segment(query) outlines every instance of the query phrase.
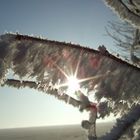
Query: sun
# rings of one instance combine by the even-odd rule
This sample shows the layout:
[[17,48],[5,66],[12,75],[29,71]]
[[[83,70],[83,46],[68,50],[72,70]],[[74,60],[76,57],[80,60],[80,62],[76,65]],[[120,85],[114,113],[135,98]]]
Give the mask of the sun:
[[83,52],[84,51],[81,51],[77,62],[76,68],[72,68],[72,71],[69,73],[73,73],[71,74],[67,73],[58,65],[52,61],[52,64],[63,74],[66,79],[67,80],[63,83],[61,83],[61,78],[60,80],[55,86],[56,89],[61,91],[64,90],[67,95],[76,99],[77,97],[76,91],[77,92],[82,91],[83,89],[81,85],[81,83],[92,80],[100,78],[104,76],[104,74],[88,77],[87,77],[80,79],[77,78],[78,72],[80,65],[81,60]]
[[69,76],[67,80],[67,88],[68,86],[67,92],[70,93],[68,92],[74,93],[80,89],[79,80],[74,76]]

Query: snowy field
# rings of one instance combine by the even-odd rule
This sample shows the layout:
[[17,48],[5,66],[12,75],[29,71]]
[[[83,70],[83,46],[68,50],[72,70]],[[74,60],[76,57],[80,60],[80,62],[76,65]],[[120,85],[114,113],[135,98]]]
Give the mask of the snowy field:
[[[78,125],[67,125],[65,126],[58,126],[40,127],[25,128],[7,129],[1,129],[0,132],[0,140],[86,140],[86,134],[85,130],[84,130]],[[97,126],[97,132],[98,136],[100,136],[106,132],[112,127],[112,123],[99,123]]]

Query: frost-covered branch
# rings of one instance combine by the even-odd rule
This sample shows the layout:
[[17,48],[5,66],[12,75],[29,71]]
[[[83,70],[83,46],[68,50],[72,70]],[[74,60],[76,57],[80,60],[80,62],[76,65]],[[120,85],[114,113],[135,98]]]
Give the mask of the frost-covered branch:
[[140,105],[136,105],[138,106],[133,107],[131,111],[127,114],[125,115],[120,119],[118,119],[116,124],[112,129],[110,132],[111,133],[108,133],[104,136],[98,139],[101,140],[118,140],[124,133],[125,135],[125,133],[129,127],[133,126],[140,118]]
[[[77,97],[77,92],[85,91],[86,96],[94,95],[97,101],[101,101],[102,97],[106,99],[106,103],[103,107],[103,110],[108,107],[110,108],[109,112],[103,111],[102,114],[104,116],[112,112],[110,111],[119,113],[121,105],[122,110],[127,109],[133,105],[134,101],[139,102],[140,97],[139,93],[140,89],[140,68],[125,61],[109,53],[104,46],[101,46],[96,50],[69,43],[54,41],[27,36],[25,35],[6,34],[0,36],[0,85],[3,86],[8,85],[16,88],[27,87],[35,89],[54,96],[58,99],[70,104],[76,107],[81,107],[84,102],[89,104],[85,99],[82,103],[82,100],[76,100]],[[70,76],[76,76],[79,82],[79,86],[80,90],[75,92],[71,95],[67,95],[69,87],[68,86],[68,81]],[[18,76],[18,78],[23,80],[16,80],[12,79],[6,80],[8,76],[10,70],[14,76]],[[27,78],[32,79],[32,81],[26,81]],[[126,112],[122,112],[121,116]],[[128,102],[123,104],[123,101]],[[73,95],[76,96],[74,100]]]
[[55,97],[59,100],[64,101],[64,102],[69,104],[75,107],[79,107],[81,105],[80,101],[76,100],[75,99],[71,97],[66,94],[62,93],[58,93],[56,89],[52,89],[49,87],[44,84],[46,83],[37,83],[33,81],[24,81],[23,79],[23,81],[12,79],[7,79],[4,84],[3,86],[8,85],[6,86],[17,88],[17,89],[26,87],[30,88],[35,89],[44,93],[51,95]]
[[[140,100],[139,99],[140,81],[140,68],[137,67],[126,62],[125,61],[114,56],[101,47],[99,51],[92,49],[69,43],[54,41],[27,36],[25,35],[6,34],[0,36],[0,76],[1,84],[4,84],[8,71],[12,71],[14,75],[18,76],[19,78],[23,80],[28,78],[33,79],[37,83],[44,84],[43,91],[48,93],[52,92],[52,94],[59,93],[61,94],[66,93],[68,77],[75,73],[77,74],[76,76],[80,81],[80,88],[83,88],[87,90],[87,92],[94,93],[98,101],[103,97],[115,102],[122,99],[127,101],[131,101],[128,97],[136,101]],[[67,96],[59,96],[59,98],[65,97]],[[30,86],[34,86],[31,83]],[[19,84],[19,82],[16,83]]]
[[[140,53],[137,52],[140,50],[140,30],[135,28],[130,24],[126,22],[117,22],[113,21],[115,22],[109,22],[108,26],[106,28],[106,32],[108,36],[112,38],[115,42],[115,44],[116,46],[121,48],[124,53],[125,51],[126,57],[127,57],[131,60],[131,62],[135,64],[140,65]],[[130,57],[128,57],[128,54],[129,54]],[[126,31],[127,29],[127,33]],[[128,53],[126,53],[127,51]]]
[[[124,1],[120,0],[105,0],[105,1],[107,4],[108,5],[115,11],[118,13],[121,18],[129,22],[138,28],[140,28],[140,16],[138,11],[138,14],[131,9],[127,7],[128,3],[127,5]],[[135,6],[130,3],[129,2],[130,7],[134,7],[139,8],[140,4],[139,1],[135,0],[133,0],[136,4]],[[140,9],[135,9],[138,10],[140,11]]]

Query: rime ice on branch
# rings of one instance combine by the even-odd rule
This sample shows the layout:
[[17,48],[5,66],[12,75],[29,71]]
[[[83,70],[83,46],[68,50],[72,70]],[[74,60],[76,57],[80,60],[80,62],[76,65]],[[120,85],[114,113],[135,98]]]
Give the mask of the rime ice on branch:
[[[89,98],[92,94],[95,98],[90,99],[90,106],[96,100],[98,103],[98,112],[99,116],[103,118],[111,113],[124,115],[126,113],[131,110],[131,107],[139,104],[140,96],[140,68],[134,66],[112,55],[108,52],[104,46],[99,47],[99,51],[73,44],[60,42],[41,39],[28,36],[10,34],[0,35],[0,76],[1,86],[7,85],[12,86],[18,88],[27,86],[31,88],[34,88],[45,93],[53,95],[59,99],[64,101],[74,106],[87,110],[88,108],[82,100],[78,99],[77,92],[82,92],[87,98]],[[69,80],[71,78],[76,80],[77,87],[71,92],[69,90]],[[19,76],[19,79],[7,79],[8,70],[11,70],[14,74]],[[26,81],[27,77],[33,80],[31,81]],[[18,81],[22,78],[22,82]],[[103,97],[106,100],[102,101]],[[87,93],[83,93],[85,91]]]
[[136,27],[140,29],[140,1],[138,0],[105,0],[105,1],[107,4],[108,5],[116,12],[118,13],[118,14],[122,19],[127,21],[134,25]]

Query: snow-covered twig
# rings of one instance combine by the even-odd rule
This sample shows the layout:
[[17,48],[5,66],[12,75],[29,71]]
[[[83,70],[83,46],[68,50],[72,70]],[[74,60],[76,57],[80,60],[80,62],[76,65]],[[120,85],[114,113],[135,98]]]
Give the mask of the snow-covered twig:
[[105,0],[105,1],[107,4],[108,5],[116,12],[118,13],[121,18],[128,21],[132,24],[138,28],[140,28],[140,16],[135,13],[128,8],[122,1],[123,0]]
[[126,131],[129,127],[134,125],[140,118],[140,105],[136,105],[138,106],[133,107],[131,111],[127,114],[125,115],[120,119],[118,119],[116,124],[112,129],[110,132],[111,133],[107,133],[104,137],[103,135],[100,139],[99,137],[99,140],[118,140]]
[[[23,81],[21,82],[20,80],[12,79],[7,79],[4,84],[5,85],[16,88],[28,87],[31,88],[39,90],[37,91],[42,91],[44,93],[55,96],[56,98],[65,102],[75,107],[78,107],[78,109],[81,104],[80,101],[73,99],[75,98],[70,97],[66,94],[62,93],[61,95],[57,93],[57,90],[55,89],[51,89],[46,91],[43,84],[34,82],[35,81]],[[45,87],[46,88],[50,88],[49,87]],[[69,103],[68,101],[69,98]]]

